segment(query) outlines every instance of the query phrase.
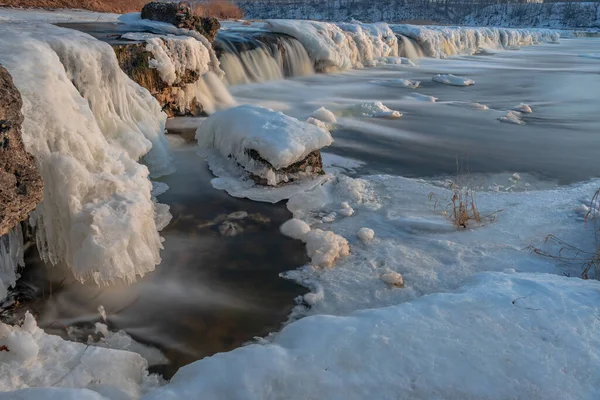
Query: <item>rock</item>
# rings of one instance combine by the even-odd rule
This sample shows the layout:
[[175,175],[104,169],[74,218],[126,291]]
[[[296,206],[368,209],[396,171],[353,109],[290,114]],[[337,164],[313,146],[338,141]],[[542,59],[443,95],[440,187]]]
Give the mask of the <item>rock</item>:
[[7,234],[11,228],[26,219],[43,197],[43,184],[42,179],[38,172],[33,156],[26,152],[21,137],[21,126],[24,118],[21,113],[22,101],[20,94],[14,85],[11,77],[7,70],[0,65],[0,236]]
[[132,43],[113,46],[117,59],[121,68],[130,78],[141,86],[147,89],[157,100],[165,112],[169,117],[178,116],[196,116],[204,114],[204,109],[201,103],[195,98],[183,106],[177,100],[179,92],[187,85],[195,82],[201,78],[195,71],[187,70],[183,76],[178,76],[178,80],[173,84],[169,85],[162,80],[157,69],[150,67],[149,61],[154,58],[152,53],[146,50],[146,43]]
[[[321,175],[325,174],[323,168],[322,157],[319,149],[308,154],[304,159],[284,168],[279,169],[275,169],[270,163],[260,156],[258,152],[254,150],[247,150],[246,154],[256,161],[263,164],[267,167],[273,170],[274,173],[278,175],[284,175],[288,178],[287,182],[293,182],[308,175]],[[267,179],[261,177],[250,173],[250,176],[254,182],[261,185],[268,186],[268,183]]]
[[150,2],[143,7],[141,13],[141,18],[169,23],[179,28],[194,30],[205,36],[210,42],[214,41],[220,27],[220,22],[215,18],[202,17],[194,15],[190,4],[186,2],[171,2],[167,3],[157,2]]

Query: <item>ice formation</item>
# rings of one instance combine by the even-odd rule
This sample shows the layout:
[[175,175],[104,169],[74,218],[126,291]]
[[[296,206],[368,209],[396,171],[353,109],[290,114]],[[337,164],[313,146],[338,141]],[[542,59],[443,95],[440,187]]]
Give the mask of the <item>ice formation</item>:
[[[214,60],[214,51],[210,45],[191,36],[179,36],[168,34],[163,35],[135,32],[122,35],[121,38],[130,40],[143,41],[147,43],[146,50],[152,53],[153,58],[149,60],[149,67],[157,70],[163,82],[171,86],[175,85],[172,89],[175,97],[177,108],[184,110],[192,108],[191,104],[197,101],[209,115],[220,109],[232,106],[235,102],[219,76],[223,73],[218,64]],[[190,74],[199,78],[194,82],[183,84],[184,78]]]
[[324,107],[322,107],[312,112],[311,117],[315,118],[321,121],[326,123],[335,124],[337,121],[335,114],[329,110]]
[[433,96],[423,94],[419,93],[413,93],[405,97],[419,101],[434,103],[438,100],[438,98]]
[[400,78],[396,78],[396,79],[374,81],[374,83],[385,86],[393,86],[404,87],[414,89],[418,88],[421,82],[419,81],[412,80]]
[[[363,310],[346,316],[321,315],[304,318],[285,327],[270,343],[250,345],[198,361],[180,369],[169,384],[149,393],[143,400],[168,400],[194,397],[198,392],[208,398],[242,398],[250,400],[269,398],[301,399],[312,398],[355,400],[368,398],[391,399],[403,396],[414,399],[446,398],[451,399],[482,398],[493,400],[512,398],[597,398],[600,394],[596,372],[600,365],[597,305],[600,301],[600,283],[544,274],[520,274],[486,273],[473,278],[459,290],[422,297],[412,302],[384,308]],[[405,292],[385,288],[386,292]],[[378,279],[378,286],[386,285]]]
[[558,42],[560,35],[557,31],[546,29],[519,29],[488,27],[479,27],[475,28],[465,27],[428,26],[406,25],[390,25],[391,29],[395,32],[418,42],[424,54],[429,57],[442,58],[459,54],[473,54],[482,48],[513,48],[547,42],[553,43]]
[[280,228],[281,233],[287,236],[298,240],[302,240],[311,229],[309,225],[305,222],[299,219],[294,218],[285,222]]
[[[332,140],[330,133],[326,130],[318,127],[263,107],[250,105],[245,105],[218,112],[207,119],[197,130],[196,137],[201,148],[213,148],[218,149],[223,157],[231,157],[247,171],[266,179],[269,185],[274,186],[285,180],[285,176],[279,176],[276,170],[287,167],[307,157],[309,153],[331,144]],[[256,152],[268,165],[252,156],[251,151]]]
[[6,297],[8,288],[14,286],[18,277],[17,270],[20,267],[24,267],[24,251],[23,236],[20,223],[18,224],[7,234],[3,236],[0,236],[0,300]]
[[451,74],[438,74],[431,78],[435,82],[442,83],[447,85],[458,86],[467,86],[474,85],[474,81],[470,79],[458,76]]
[[397,287],[403,287],[404,283],[402,275],[396,272],[392,271],[388,272],[381,275],[381,280],[390,285]]
[[[148,178],[149,174],[161,175],[172,171],[164,130],[166,117],[155,99],[126,76],[120,68],[111,46],[82,33],[49,25],[2,24],[0,28],[0,63],[8,69],[23,98],[23,138],[27,151],[34,155],[44,182],[44,199],[32,216],[31,221],[36,227],[38,248],[43,259],[53,264],[63,262],[70,267],[78,280],[92,279],[98,283],[106,283],[118,279],[130,282],[154,268],[160,261],[161,242],[154,219],[155,205],[151,197],[152,186]],[[138,163],[140,157],[149,167]]]
[[296,20],[267,20],[266,28],[272,31],[287,34],[299,40],[306,49],[311,58],[323,69],[331,68],[346,69],[355,67],[372,66],[377,64],[378,59],[388,57],[394,57],[398,55],[397,38],[386,23],[365,24],[357,22],[336,24],[324,22]]
[[518,125],[522,125],[526,123],[521,119],[521,113],[516,111],[509,111],[504,115],[498,119],[502,122],[509,123]]
[[521,104],[517,107],[516,108],[517,111],[524,113],[532,113],[532,110],[530,106],[526,104],[522,103],[519,103]]
[[384,105],[381,101],[374,101],[370,102],[363,102],[356,105],[351,108],[350,111],[352,114],[363,117],[388,118],[400,118],[403,114],[398,111],[390,109]]
[[[11,326],[0,323],[0,346],[5,346],[9,351],[0,351],[0,392],[7,392],[3,398],[11,399],[30,398],[50,399],[53,391],[50,387],[64,388],[65,393],[57,394],[56,399],[64,399],[68,388],[88,389],[84,391],[73,390],[73,399],[94,398],[132,400],[139,399],[146,391],[159,385],[159,377],[148,375],[146,361],[139,355],[132,352],[103,348],[64,340],[57,336],[45,334],[37,325],[31,314],[27,313],[22,326]],[[29,388],[40,387],[38,395]],[[95,392],[99,397],[91,396],[90,391]]]

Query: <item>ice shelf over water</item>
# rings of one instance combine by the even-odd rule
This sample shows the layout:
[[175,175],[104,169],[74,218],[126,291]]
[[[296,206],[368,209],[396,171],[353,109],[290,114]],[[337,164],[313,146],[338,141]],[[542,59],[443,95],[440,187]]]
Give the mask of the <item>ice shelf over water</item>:
[[[132,281],[154,268],[160,261],[161,242],[154,219],[156,208],[151,196],[150,174],[159,176],[173,171],[164,132],[166,116],[150,93],[133,82],[121,71],[112,47],[86,34],[45,24],[30,25],[3,23],[0,27],[0,63],[7,68],[23,98],[23,140],[26,148],[34,157],[44,181],[44,200],[32,215],[31,221],[36,227],[38,247],[43,260],[53,264],[64,262],[79,280],[91,279],[98,283],[106,283],[116,280]],[[148,167],[139,163],[141,158]]]

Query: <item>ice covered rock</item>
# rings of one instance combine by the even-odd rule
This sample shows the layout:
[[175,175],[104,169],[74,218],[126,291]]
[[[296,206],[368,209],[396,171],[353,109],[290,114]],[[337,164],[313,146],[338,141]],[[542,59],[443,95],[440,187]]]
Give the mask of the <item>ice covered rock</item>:
[[474,85],[475,82],[472,80],[464,77],[456,76],[452,74],[438,74],[431,79],[435,82],[442,83],[447,85],[458,86],[467,86]]
[[216,148],[223,157],[232,159],[247,171],[255,182],[264,185],[274,186],[323,173],[320,149],[333,143],[329,131],[260,106],[245,105],[218,112],[209,117],[197,130],[196,137],[201,148]]
[[358,230],[357,235],[359,239],[363,242],[367,242],[371,241],[374,237],[375,236],[375,232],[371,229],[369,228],[363,227]]
[[523,113],[532,113],[532,110],[530,106],[524,103],[521,103],[517,108],[516,106],[516,110]]
[[404,285],[403,279],[402,275],[396,272],[392,271],[388,272],[381,275],[381,280],[389,285],[397,287],[403,287]]
[[312,112],[311,117],[315,118],[321,121],[326,123],[333,124],[337,123],[337,119],[334,113],[324,107],[322,107]]
[[190,4],[186,2],[151,2],[144,5],[141,11],[141,18],[151,20],[169,23],[179,28],[194,30],[200,33],[204,36],[211,42],[213,42],[220,28],[219,20],[211,17],[207,18],[194,15]]
[[404,87],[412,89],[418,88],[421,82],[419,81],[400,78],[395,79],[385,80],[374,81],[374,83],[385,86]]
[[354,209],[350,206],[348,202],[342,202],[341,205],[341,210],[338,212],[342,215],[348,217],[353,215],[354,213]]
[[403,114],[398,111],[391,109],[387,107],[380,101],[373,101],[369,102],[363,102],[358,104],[351,108],[351,112],[355,115],[363,117],[386,118],[400,118]]
[[21,128],[23,117],[21,110],[23,104],[20,93],[14,85],[11,77],[7,70],[0,65],[0,237],[5,235],[21,221],[25,220],[43,198],[43,183],[35,163],[33,156],[27,153],[23,144]]
[[280,231],[285,235],[294,239],[302,240],[311,229],[309,225],[305,222],[299,219],[294,218],[287,221],[280,227]]

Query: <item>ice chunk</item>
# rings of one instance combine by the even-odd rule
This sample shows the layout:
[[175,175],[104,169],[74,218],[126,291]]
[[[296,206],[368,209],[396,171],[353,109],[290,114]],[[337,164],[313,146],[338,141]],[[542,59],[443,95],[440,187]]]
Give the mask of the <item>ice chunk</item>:
[[312,117],[317,119],[326,123],[335,124],[337,121],[336,116],[329,110],[324,107],[321,107],[313,112],[311,115]]
[[516,110],[523,113],[532,113],[532,110],[530,106],[526,104],[522,103],[517,107],[516,106]]
[[387,86],[404,87],[414,89],[418,88],[421,82],[419,81],[400,78],[396,78],[398,79],[382,80],[374,81],[372,82],[380,85]]
[[263,107],[250,105],[245,105],[218,112],[207,119],[197,130],[196,137],[201,148],[217,148],[224,157],[231,157],[248,172],[266,179],[270,185],[276,186],[283,178],[276,177],[276,170],[289,166],[306,158],[309,153],[331,144],[333,140],[330,133],[326,130]]
[[404,285],[403,279],[402,275],[396,272],[393,271],[382,274],[381,277],[382,281],[390,285],[398,287],[403,287]]
[[79,280],[91,279],[101,284],[116,280],[131,281],[153,269],[160,261],[161,242],[155,221],[155,204],[152,200],[148,167],[137,163],[141,156],[155,176],[172,171],[164,130],[166,117],[155,99],[122,72],[111,46],[83,33],[50,25],[21,25],[17,30],[12,24],[0,24],[0,63],[8,69],[23,98],[23,138],[27,151],[34,155],[44,182],[44,199],[30,219],[36,226],[38,248],[43,259],[52,264],[64,261]]
[[435,82],[442,83],[447,85],[458,86],[467,86],[474,85],[475,81],[470,79],[450,74],[438,74],[431,79]]
[[354,213],[354,209],[347,203],[349,202],[342,202],[341,205],[341,210],[338,212],[342,215],[348,217],[353,215]]
[[407,98],[412,99],[419,101],[435,103],[438,99],[437,97],[432,96],[419,93],[415,93],[408,95]]
[[306,121],[308,123],[316,126],[322,129],[329,130],[331,126],[321,120],[313,117],[309,117]]
[[299,219],[294,219],[287,220],[280,228],[281,232],[285,235],[294,239],[303,240],[306,235],[311,229],[309,225],[305,222]]
[[402,117],[402,113],[398,111],[390,109],[384,105],[381,101],[373,101],[371,102],[363,102],[358,104],[351,108],[351,112],[356,115],[364,117],[387,118],[398,118]]
[[363,227],[358,230],[357,235],[361,241],[366,242],[370,241],[374,238],[375,232],[371,229],[369,228]]
[[502,122],[514,124],[521,125],[525,124],[525,122],[521,120],[521,113],[519,112],[512,111],[508,111],[506,115],[499,118],[500,121]]
[[443,104],[447,104],[449,105],[462,107],[485,111],[490,109],[487,105],[475,102],[461,101],[450,101]]

